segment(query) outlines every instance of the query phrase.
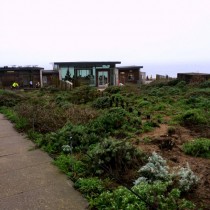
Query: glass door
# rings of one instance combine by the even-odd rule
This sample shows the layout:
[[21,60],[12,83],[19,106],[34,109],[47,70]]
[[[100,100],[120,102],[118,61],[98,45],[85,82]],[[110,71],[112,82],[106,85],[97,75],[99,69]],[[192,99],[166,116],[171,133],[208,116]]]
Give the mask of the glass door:
[[108,84],[108,71],[98,71],[98,86],[101,87],[106,86],[104,85]]

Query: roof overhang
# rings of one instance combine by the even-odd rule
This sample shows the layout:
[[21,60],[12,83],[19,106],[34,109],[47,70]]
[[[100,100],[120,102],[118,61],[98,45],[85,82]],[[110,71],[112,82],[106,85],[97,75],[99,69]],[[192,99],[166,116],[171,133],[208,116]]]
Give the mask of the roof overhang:
[[119,67],[115,67],[119,70],[138,70],[144,67],[142,66],[121,66]]
[[121,62],[119,61],[81,61],[79,62],[54,62],[54,65],[56,65],[68,67],[68,66],[81,67],[95,66],[108,65],[112,65],[121,64]]
[[39,71],[44,69],[45,68],[39,67],[0,67],[0,71]]

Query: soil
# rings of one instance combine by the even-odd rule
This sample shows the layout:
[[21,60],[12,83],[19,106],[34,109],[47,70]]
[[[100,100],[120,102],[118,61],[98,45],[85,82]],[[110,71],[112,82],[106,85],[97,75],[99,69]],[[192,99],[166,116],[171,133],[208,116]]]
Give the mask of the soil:
[[191,169],[200,179],[198,186],[195,190],[187,195],[187,198],[192,201],[198,206],[202,206],[203,209],[208,210],[210,209],[210,159],[189,156],[184,154],[182,150],[182,144],[196,138],[202,135],[198,132],[184,127],[178,126],[175,127],[175,134],[168,136],[168,130],[169,126],[166,124],[160,124],[160,127],[156,128],[152,131],[147,133],[142,134],[139,136],[140,140],[138,146],[142,150],[149,154],[150,154],[154,151],[161,155],[165,159],[166,159],[168,164],[170,168],[175,167],[181,167],[185,166],[188,162]]

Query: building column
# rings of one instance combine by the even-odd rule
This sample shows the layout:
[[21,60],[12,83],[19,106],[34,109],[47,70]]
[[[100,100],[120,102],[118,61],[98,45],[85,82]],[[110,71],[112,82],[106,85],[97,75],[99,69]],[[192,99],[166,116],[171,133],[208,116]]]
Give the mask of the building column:
[[114,70],[114,84],[112,85],[118,86],[119,84],[119,71],[116,67]]
[[43,83],[42,70],[40,70],[40,86],[43,87]]

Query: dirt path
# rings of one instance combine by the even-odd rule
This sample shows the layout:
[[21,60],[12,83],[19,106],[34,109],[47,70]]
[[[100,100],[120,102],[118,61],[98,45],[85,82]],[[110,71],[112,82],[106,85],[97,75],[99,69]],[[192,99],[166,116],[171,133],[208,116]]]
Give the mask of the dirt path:
[[49,210],[84,210],[88,205],[86,201],[79,192],[75,191],[70,180],[67,179],[65,175],[60,172],[52,163],[52,159],[47,154],[40,150],[33,150],[34,144],[23,136],[15,131],[12,124],[8,121],[0,113],[0,209],[9,210]]

